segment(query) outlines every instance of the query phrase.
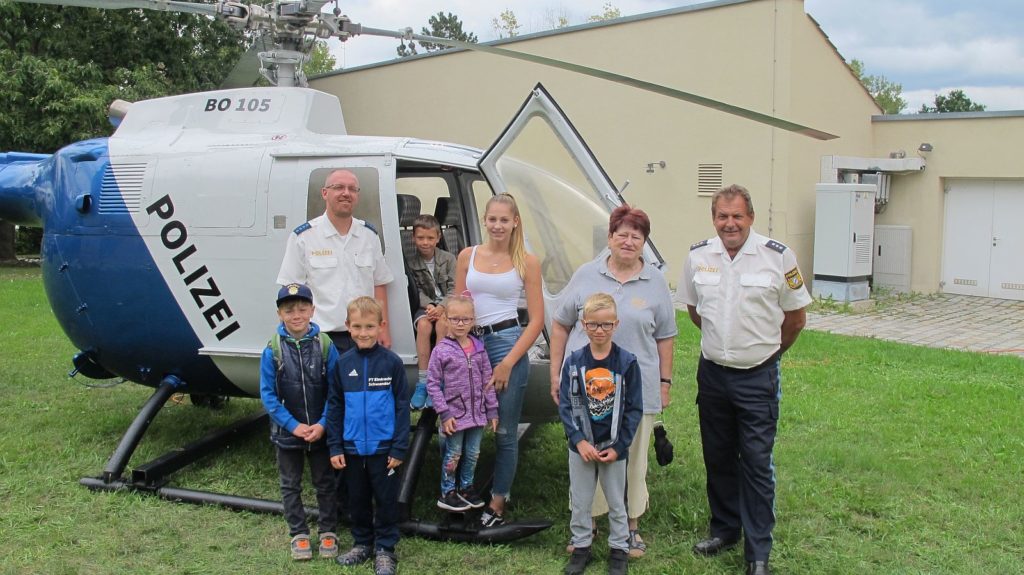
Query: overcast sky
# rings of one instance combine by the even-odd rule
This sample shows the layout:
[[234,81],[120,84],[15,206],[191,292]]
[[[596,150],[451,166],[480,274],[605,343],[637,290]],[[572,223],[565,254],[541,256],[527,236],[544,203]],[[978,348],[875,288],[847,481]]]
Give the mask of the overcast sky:
[[[908,105],[904,113],[916,112],[924,102],[931,104],[936,94],[961,87],[972,100],[987,105],[987,110],[1024,110],[1024,0],[805,0],[805,9],[819,24],[845,58],[863,60],[868,74],[882,75],[901,84]],[[683,0],[572,0],[506,0],[502,2],[482,2],[478,0],[360,0],[340,2],[343,11],[355,22],[374,28],[399,29],[410,26],[418,32],[440,10],[454,13],[464,22],[464,29],[487,41],[497,38],[490,22],[504,9],[514,10],[523,34],[551,29],[558,16],[565,16],[572,25],[584,23],[589,15],[602,13],[609,2],[627,16],[702,2]],[[395,58],[396,40],[362,36],[343,44],[331,41],[339,66],[352,67]]]

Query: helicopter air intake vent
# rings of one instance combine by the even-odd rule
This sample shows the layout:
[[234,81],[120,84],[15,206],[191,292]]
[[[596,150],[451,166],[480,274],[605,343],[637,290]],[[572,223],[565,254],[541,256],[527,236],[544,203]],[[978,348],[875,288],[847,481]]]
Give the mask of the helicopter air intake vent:
[[141,205],[143,186],[147,164],[143,163],[135,163],[131,164],[109,164],[104,173],[98,205],[98,212],[102,214],[124,214],[138,212]]

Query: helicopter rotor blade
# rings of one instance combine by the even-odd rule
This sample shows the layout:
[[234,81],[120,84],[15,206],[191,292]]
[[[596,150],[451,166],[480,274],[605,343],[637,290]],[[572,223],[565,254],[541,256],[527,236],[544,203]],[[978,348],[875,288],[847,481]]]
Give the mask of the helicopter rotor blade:
[[351,27],[354,34],[363,34],[401,39],[422,41],[512,58],[561,69],[637,88],[710,108],[820,140],[837,139],[836,135],[744,108],[684,91],[608,71],[541,56],[483,44],[470,43],[412,33],[410,29],[395,31],[370,28],[357,25]]
[[163,11],[188,13],[215,16],[218,12],[217,4],[212,4],[170,0],[18,0],[19,2],[52,5],[69,6],[104,9],[143,9]]

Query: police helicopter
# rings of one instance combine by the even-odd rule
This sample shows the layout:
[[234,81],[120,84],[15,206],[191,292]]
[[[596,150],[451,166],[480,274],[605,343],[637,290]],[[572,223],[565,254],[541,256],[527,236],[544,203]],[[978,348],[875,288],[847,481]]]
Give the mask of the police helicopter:
[[[395,281],[388,285],[392,346],[415,381],[416,355],[409,286],[402,254],[413,251],[412,222],[421,212],[434,214],[442,224],[442,247],[453,253],[481,241],[481,208],[494,193],[511,192],[520,202],[529,249],[541,258],[546,303],[550,305],[577,267],[604,250],[608,214],[623,198],[549,93],[539,84],[531,91],[514,119],[488,150],[418,139],[348,135],[338,99],[306,87],[301,67],[315,39],[334,37],[344,41],[360,34],[426,41],[558,67],[651,91],[821,139],[835,136],[787,121],[642,80],[502,48],[364,27],[319,0],[276,1],[263,6],[230,1],[207,3],[164,0],[20,0],[72,6],[166,10],[203,14],[259,35],[247,56],[259,56],[261,74],[277,86],[196,93],[111,106],[114,135],[71,144],[54,154],[0,153],[0,218],[21,225],[43,227],[41,267],[45,289],[57,321],[79,351],[71,358],[75,374],[98,379],[118,377],[156,389],[125,433],[100,476],[82,478],[81,484],[100,490],[134,489],[178,501],[217,504],[256,511],[281,512],[281,503],[168,486],[168,476],[240,434],[266,427],[266,414],[250,417],[125,473],[130,458],[157,412],[174,393],[190,394],[194,403],[210,405],[225,397],[259,397],[258,359],[277,320],[267,309],[289,232],[325,210],[320,190],[329,172],[343,167],[357,174],[363,190],[356,216],[375,225]],[[549,527],[548,520],[523,521],[481,529],[470,522],[448,521],[438,524],[412,519],[412,504],[418,474],[437,421],[429,409],[418,420],[399,492],[406,531],[429,537],[471,541],[507,541]],[[529,425],[557,417],[549,399],[546,328],[529,355],[533,366],[522,420]],[[661,257],[649,242],[643,256],[660,267]],[[248,63],[235,68],[234,79],[247,78]],[[563,215],[572,214],[574,226],[558,225]],[[544,154],[529,153],[544,144]]]

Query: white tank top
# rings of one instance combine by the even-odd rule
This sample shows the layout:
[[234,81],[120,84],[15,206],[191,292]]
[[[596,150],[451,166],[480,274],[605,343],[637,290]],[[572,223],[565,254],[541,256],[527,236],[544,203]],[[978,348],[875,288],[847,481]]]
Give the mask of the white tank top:
[[466,287],[470,292],[474,303],[477,325],[486,326],[507,320],[517,318],[517,309],[524,285],[515,268],[506,272],[493,274],[481,272],[475,269],[475,257],[477,246],[473,246],[466,279]]

